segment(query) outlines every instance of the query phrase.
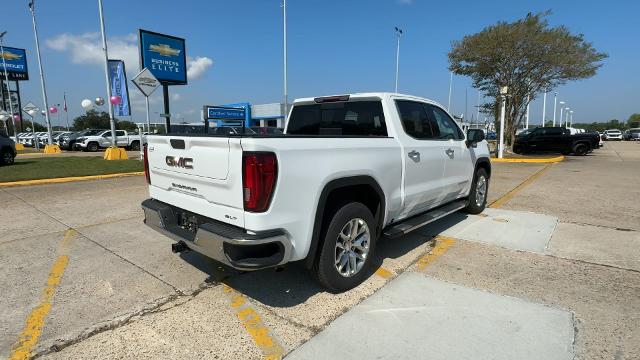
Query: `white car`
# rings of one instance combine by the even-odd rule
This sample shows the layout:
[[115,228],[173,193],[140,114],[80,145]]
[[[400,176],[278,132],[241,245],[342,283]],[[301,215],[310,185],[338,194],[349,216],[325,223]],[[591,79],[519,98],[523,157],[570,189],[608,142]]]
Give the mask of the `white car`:
[[[77,150],[89,151],[94,152],[102,148],[109,148],[112,144],[112,135],[111,130],[105,130],[94,135],[86,135],[77,138],[74,144],[74,148]],[[138,134],[129,133],[124,130],[116,130],[116,138],[117,146],[133,150],[140,150],[140,135]],[[143,135],[142,140],[143,145],[146,144],[146,136]]]
[[403,235],[437,219],[459,210],[477,214],[485,209],[491,168],[489,150],[482,130],[471,129],[465,134],[442,106],[428,99],[392,93],[366,93],[301,99],[293,102],[284,135],[195,134],[149,136],[145,154],[145,168],[151,197],[142,203],[147,225],[177,240],[172,249],[176,252],[191,249],[237,269],[252,270],[303,261],[323,286],[334,291],[344,291],[362,283],[371,269],[377,240],[383,234],[391,238]]
[[604,130],[605,140],[611,141],[609,140],[620,140],[620,142],[623,138],[622,132],[620,130],[614,129],[610,129],[612,130]]

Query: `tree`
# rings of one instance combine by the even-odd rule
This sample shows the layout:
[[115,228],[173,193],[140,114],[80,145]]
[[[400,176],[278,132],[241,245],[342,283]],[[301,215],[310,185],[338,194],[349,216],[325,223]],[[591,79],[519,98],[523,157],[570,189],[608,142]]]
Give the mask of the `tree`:
[[627,122],[628,127],[631,128],[636,128],[640,127],[640,113],[633,113],[629,118]]
[[484,110],[497,116],[500,110],[499,89],[503,86],[508,86],[508,95],[505,120],[505,133],[512,145],[517,127],[522,123],[526,110],[528,94],[530,101],[534,100],[537,94],[550,90],[569,81],[589,78],[595,75],[607,55],[596,51],[592,45],[585,41],[582,34],[574,35],[564,26],[550,27],[546,19],[550,11],[533,15],[530,13],[524,18],[511,23],[503,22],[490,26],[475,34],[466,36],[460,41],[453,41],[449,56],[449,69],[457,74],[471,77],[475,87],[484,93],[485,97],[494,99],[493,103],[484,105]]
[[[90,128],[95,129],[110,129],[110,121],[108,112],[94,110],[92,109],[85,114],[75,118],[73,121],[73,130],[77,131]],[[115,118],[116,125],[116,129],[127,130],[129,131],[137,129],[137,125],[130,121],[120,121]]]

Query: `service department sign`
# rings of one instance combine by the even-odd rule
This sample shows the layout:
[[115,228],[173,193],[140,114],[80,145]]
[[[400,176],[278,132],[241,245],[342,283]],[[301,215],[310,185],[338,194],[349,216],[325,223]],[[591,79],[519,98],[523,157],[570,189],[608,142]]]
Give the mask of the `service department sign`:
[[4,46],[4,55],[0,52],[0,72],[4,76],[4,65],[6,62],[6,68],[9,80],[18,81],[29,79],[27,62],[25,49],[14,48]]
[[147,68],[161,83],[171,85],[180,85],[187,84],[185,40],[180,38],[139,29],[139,41],[141,65],[141,69]]

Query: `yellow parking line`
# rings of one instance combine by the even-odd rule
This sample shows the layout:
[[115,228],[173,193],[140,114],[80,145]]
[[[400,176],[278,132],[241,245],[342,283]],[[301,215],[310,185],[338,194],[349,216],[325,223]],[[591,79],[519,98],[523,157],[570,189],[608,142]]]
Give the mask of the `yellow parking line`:
[[382,267],[379,267],[375,272],[376,275],[385,279],[390,279],[394,275],[392,271],[389,270]]
[[4,182],[0,183],[0,187],[24,186],[35,185],[51,184],[71,182],[79,181],[96,180],[115,178],[133,176],[137,176],[144,175],[144,172],[132,172],[128,173],[118,173],[114,174],[94,175],[86,176],[70,177],[56,178],[46,179],[28,180],[9,182]]
[[78,233],[74,230],[70,229],[65,232],[63,239],[59,245],[58,250],[58,257],[51,268],[49,276],[39,304],[32,310],[27,319],[24,329],[20,334],[18,340],[12,348],[9,360],[29,359],[31,355],[31,351],[35,347],[44,327],[46,318],[50,311],[52,306],[52,301],[56,291],[57,286],[59,285],[69,261],[68,250],[69,241]]
[[566,158],[563,156],[557,156],[559,157],[547,158],[494,158],[490,159],[491,162],[498,163],[555,163],[563,161]]
[[241,323],[252,338],[255,344],[263,353],[266,360],[272,360],[281,359],[284,354],[284,348],[279,344],[275,338],[270,335],[269,330],[262,320],[260,316],[251,306],[243,295],[234,289],[223,283],[223,288],[225,293],[229,294],[230,298],[230,305],[234,310]]
[[541,169],[536,172],[523,181],[523,182],[489,205],[490,208],[499,208],[511,199],[525,187],[541,176],[552,164],[552,163],[546,165]]
[[435,239],[436,244],[435,245],[430,252],[418,259],[417,264],[418,270],[422,270],[437,259],[442,255],[447,252],[449,248],[453,246],[456,242],[456,239],[448,237],[441,236],[437,236]]

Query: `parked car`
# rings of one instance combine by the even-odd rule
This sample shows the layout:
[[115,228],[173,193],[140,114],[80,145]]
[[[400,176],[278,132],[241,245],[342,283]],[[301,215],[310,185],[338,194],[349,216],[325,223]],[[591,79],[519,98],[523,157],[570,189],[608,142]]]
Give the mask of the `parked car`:
[[70,150],[75,150],[75,143],[79,137],[96,135],[97,134],[106,131],[106,129],[88,129],[76,132],[61,136],[59,145],[61,149]]
[[521,135],[516,137],[513,147],[514,153],[522,154],[539,151],[544,151],[559,152],[566,155],[572,153],[578,155],[585,155],[594,149],[599,148],[599,138],[597,133],[578,133],[572,135],[569,129],[558,127],[539,127],[532,130],[530,133]]
[[403,235],[441,217],[459,210],[475,214],[482,212],[486,205],[491,168],[488,146],[482,130],[472,129],[465,133],[442,106],[430,100],[412,96],[386,93],[359,94],[299,99],[293,102],[284,135],[266,135],[259,134],[193,135],[188,134],[149,136],[144,163],[151,198],[142,203],[147,225],[177,240],[171,249],[176,252],[191,249],[237,269],[252,270],[282,265],[295,261],[303,261],[322,285],[333,291],[343,291],[358,285],[371,273],[377,240],[383,234],[390,238]]
[[626,130],[623,134],[623,139],[627,141],[635,141],[640,140],[640,128],[633,128]]
[[17,154],[15,147],[15,142],[5,134],[0,134],[0,165],[10,165],[14,163],[15,158]]
[[610,129],[612,130],[606,130],[604,131],[605,139],[603,139],[609,141],[616,140],[621,141],[623,138],[622,133],[620,130],[614,129]]
[[[107,148],[112,145],[112,135],[111,130],[105,130],[95,134],[89,135],[89,134],[76,138],[74,148],[85,151],[90,151],[94,152],[99,150],[101,148]],[[116,142],[118,147],[122,147],[133,150],[140,150],[140,134],[131,134],[124,130],[116,130]],[[146,143],[146,137],[143,135],[143,143]]]
[[489,140],[497,140],[497,133],[495,132],[488,132],[486,135],[486,139]]

